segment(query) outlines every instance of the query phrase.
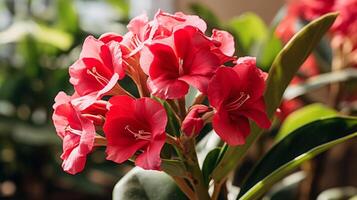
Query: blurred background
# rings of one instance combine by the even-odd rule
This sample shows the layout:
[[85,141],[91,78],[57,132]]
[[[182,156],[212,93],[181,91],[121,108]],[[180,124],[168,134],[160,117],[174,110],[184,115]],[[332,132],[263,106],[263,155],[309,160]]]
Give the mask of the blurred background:
[[[210,0],[120,0],[0,0],[0,199],[110,199],[114,184],[132,167],[126,164],[119,166],[106,160],[102,148],[91,154],[84,172],[75,176],[69,175],[62,171],[60,157],[61,151],[61,141],[57,136],[51,122],[52,106],[56,94],[61,90],[72,93],[69,81],[68,68],[78,57],[82,42],[86,36],[90,34],[96,37],[105,32],[125,33],[126,25],[131,17],[140,14],[145,10],[150,17],[160,8],[168,12],[180,11],[198,14],[208,22],[210,28],[219,26],[234,17],[247,11],[254,12],[263,19],[260,23],[269,24],[283,4],[284,0],[265,1],[261,0],[226,0],[220,1]],[[337,184],[356,185],[356,181],[346,178],[349,174],[348,169],[340,175],[338,183],[334,180],[330,181],[326,187],[333,186]],[[252,159],[247,161],[246,169],[250,168],[256,158],[253,154]],[[263,67],[269,65],[270,59],[261,61]],[[249,54],[247,50],[242,44],[242,54]],[[350,159],[357,152],[350,152],[346,159]],[[333,165],[339,170],[345,170],[339,165]],[[273,44],[281,47],[280,43]]]

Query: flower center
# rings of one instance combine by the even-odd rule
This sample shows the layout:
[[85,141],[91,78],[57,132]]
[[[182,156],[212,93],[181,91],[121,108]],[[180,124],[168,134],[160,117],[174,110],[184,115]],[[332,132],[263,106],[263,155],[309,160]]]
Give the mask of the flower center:
[[130,129],[130,125],[126,125],[125,128],[125,130],[129,133],[133,135],[136,140],[141,139],[141,140],[145,140],[149,141],[151,137],[151,133],[149,132],[143,131],[145,130],[140,130],[136,132]]
[[184,62],[182,58],[181,58],[178,59],[179,65],[179,76],[185,75],[184,74],[183,64]]
[[109,81],[107,81],[109,80],[97,72],[96,67],[92,67],[91,69],[87,69],[87,74],[88,74],[94,77],[98,82],[104,86],[108,84]]
[[67,125],[65,128],[66,133],[67,132],[71,132],[69,133],[75,134],[81,136],[82,132],[81,130],[77,130],[72,128],[72,127],[69,126],[71,125]]
[[240,96],[238,98],[231,102],[227,104],[226,103],[226,107],[227,111],[232,111],[237,109],[241,107],[250,97],[250,95],[243,92],[240,92]]

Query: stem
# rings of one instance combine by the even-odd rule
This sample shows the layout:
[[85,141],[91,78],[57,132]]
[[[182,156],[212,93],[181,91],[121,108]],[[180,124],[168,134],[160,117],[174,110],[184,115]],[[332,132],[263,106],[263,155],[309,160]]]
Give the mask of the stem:
[[191,200],[196,200],[196,197],[194,192],[190,186],[188,184],[185,179],[179,177],[173,176],[172,177],[178,186],[185,195]]
[[182,99],[178,99],[179,112],[182,122],[186,116],[186,107],[185,103],[186,103],[184,98],[180,98]]
[[207,96],[201,93],[197,95],[192,105],[201,104],[205,99],[206,97]]
[[127,95],[131,97],[135,97],[133,95],[123,88],[118,84],[116,84],[108,93],[108,95]]
[[182,150],[182,147],[181,147],[179,142],[177,138],[173,136],[171,136],[171,135],[167,133],[166,136],[166,141],[169,145],[170,144],[179,149]]
[[183,138],[182,143],[183,141],[184,150],[184,154],[183,154],[185,161],[187,169],[191,176],[191,180],[190,180],[194,189],[197,199],[202,200],[210,200],[210,197],[208,193],[208,188],[205,183],[204,180],[203,175],[199,166],[197,156],[195,149],[195,142],[193,138]]
[[221,181],[219,182],[215,182],[214,185],[214,190],[212,196],[212,200],[216,200],[218,199],[221,188],[224,182],[225,181]]

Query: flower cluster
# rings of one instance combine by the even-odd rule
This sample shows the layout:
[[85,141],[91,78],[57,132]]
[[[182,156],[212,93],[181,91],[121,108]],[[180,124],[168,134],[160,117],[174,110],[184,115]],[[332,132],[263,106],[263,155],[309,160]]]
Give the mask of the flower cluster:
[[[300,20],[305,21],[310,21],[330,12],[338,12],[339,15],[332,27],[330,31],[330,35],[332,38],[332,46],[337,47],[343,45],[347,42],[350,47],[351,51],[357,51],[357,37],[355,33],[357,30],[357,0],[289,0],[286,12],[287,13],[277,28],[276,32],[280,38],[281,38],[285,41],[289,40],[293,36],[295,32],[296,23]],[[353,64],[357,65],[357,60]]]
[[[287,0],[285,15],[276,28],[275,34],[286,44],[298,30],[299,24],[308,22],[330,12],[338,12],[339,15],[329,32],[330,44],[332,51],[334,63],[330,63],[332,66],[338,60],[342,61],[344,66],[332,67],[331,71],[348,67],[357,67],[357,37],[355,33],[357,30],[357,0]],[[318,58],[313,55],[310,55],[300,68],[298,75],[293,79],[291,84],[293,85],[301,83],[312,77],[320,74],[327,70],[320,66],[321,58]],[[280,108],[280,118],[283,119],[290,113],[303,105],[302,101],[298,99],[294,99],[287,101],[283,101],[282,105]],[[355,99],[355,95],[348,94],[346,100],[351,102],[351,99]],[[328,59],[326,62],[330,62]]]
[[[113,33],[105,33],[97,39],[89,35],[84,42],[79,58],[69,69],[70,79],[75,91],[70,97],[61,91],[55,99],[53,120],[57,133],[63,140],[63,169],[69,173],[74,174],[84,169],[87,155],[97,146],[106,146],[107,159],[119,163],[131,159],[136,165],[145,169],[160,170],[161,163],[160,152],[170,137],[179,142],[182,137],[195,138],[206,124],[211,122],[216,133],[229,145],[240,145],[245,143],[245,139],[250,133],[249,118],[263,128],[269,128],[271,124],[266,114],[263,96],[267,74],[258,69],[254,57],[243,57],[238,59],[233,55],[235,51],[233,38],[227,31],[213,30],[211,36],[205,36],[206,23],[197,16],[180,13],[170,14],[159,10],[151,22],[144,14],[131,20],[127,27],[128,31],[124,36]],[[123,87],[122,80],[127,76],[136,86],[140,97],[136,97]],[[179,137],[168,132],[168,120],[175,120],[181,125]],[[192,105],[185,105],[185,98],[190,88],[199,94]],[[174,117],[168,117],[168,113],[173,113]]]

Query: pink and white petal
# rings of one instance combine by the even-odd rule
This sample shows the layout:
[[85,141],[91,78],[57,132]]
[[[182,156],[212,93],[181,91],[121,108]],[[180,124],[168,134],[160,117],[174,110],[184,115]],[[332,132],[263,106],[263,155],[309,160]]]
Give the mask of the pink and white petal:
[[76,149],[75,147],[65,160],[63,160],[62,167],[64,171],[73,175],[78,173],[80,172],[84,169],[86,161],[86,155],[82,155],[78,153],[78,146]]
[[218,47],[222,53],[228,56],[233,56],[235,49],[234,39],[232,35],[228,32],[221,30],[213,29],[211,38],[216,41],[220,42],[220,46]]
[[101,50],[101,47],[104,43],[96,39],[92,36],[88,36],[85,40],[83,44],[81,53],[80,54],[80,59],[83,58],[87,57],[88,58],[94,58],[98,60],[101,60],[100,54]]
[[114,41],[117,42],[121,42],[123,40],[123,36],[120,35],[113,32],[110,32],[102,34],[99,38],[99,40],[106,44],[107,43]]

